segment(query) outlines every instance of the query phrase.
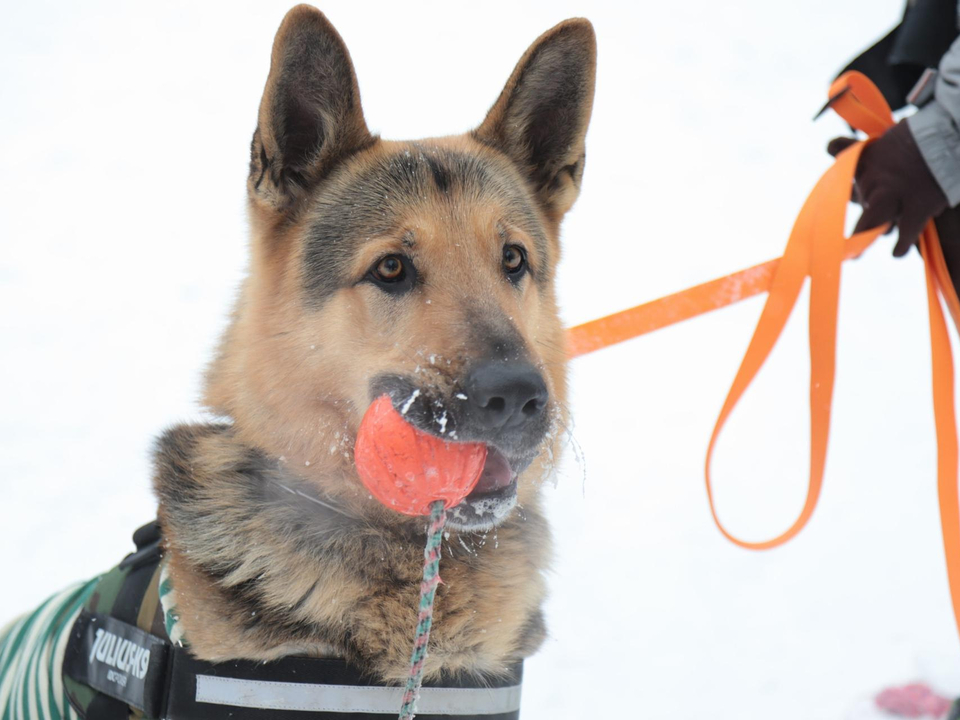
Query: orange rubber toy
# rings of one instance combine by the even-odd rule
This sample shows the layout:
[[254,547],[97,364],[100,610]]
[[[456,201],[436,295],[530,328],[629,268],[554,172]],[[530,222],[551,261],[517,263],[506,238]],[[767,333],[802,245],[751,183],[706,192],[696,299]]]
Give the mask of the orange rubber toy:
[[432,502],[442,500],[448,509],[458,504],[473,490],[483,470],[487,452],[486,445],[481,443],[448,442],[414,428],[394,408],[390,397],[383,395],[376,399],[367,410],[361,423],[355,443],[355,464],[361,480],[375,498],[387,507],[407,515],[430,515]]

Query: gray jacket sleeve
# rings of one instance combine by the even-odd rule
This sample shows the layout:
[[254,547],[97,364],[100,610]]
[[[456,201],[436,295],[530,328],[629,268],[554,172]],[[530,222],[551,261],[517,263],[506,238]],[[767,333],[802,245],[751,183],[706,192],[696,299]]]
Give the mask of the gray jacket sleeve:
[[960,38],[958,38],[941,60],[935,86],[934,98],[906,121],[927,164],[944,193],[951,207],[960,206]]

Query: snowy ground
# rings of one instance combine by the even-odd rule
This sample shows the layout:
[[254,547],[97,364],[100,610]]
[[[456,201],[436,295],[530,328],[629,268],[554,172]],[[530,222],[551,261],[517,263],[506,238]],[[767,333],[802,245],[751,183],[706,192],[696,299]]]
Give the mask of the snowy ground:
[[[570,454],[547,493],[558,543],[549,615],[552,638],[528,667],[523,718],[849,718],[882,686],[921,678],[945,693],[960,694],[960,643],[951,617],[939,535],[922,267],[916,255],[894,262],[886,238],[861,261],[845,266],[833,440],[821,506],[806,532],[784,549],[758,555],[729,546],[711,525],[702,482],[702,463],[709,432],[761,308],[759,299],[573,362],[573,404],[586,473]],[[0,620],[29,607],[70,579],[88,577],[118,561],[133,528],[152,516],[148,459],[151,438],[165,425],[197,416],[198,379],[224,321],[245,262],[244,184],[248,147],[275,29],[289,2],[4,3],[0,30],[0,544]],[[548,3],[323,3],[354,55],[369,125],[389,138],[460,132],[479,122],[529,41],[563,17],[584,14],[596,24],[600,50],[598,87],[583,195],[566,222],[560,286],[565,318],[572,324],[777,256],[801,201],[826,165],[825,141],[844,129],[836,117],[810,122],[836,69],[897,22],[901,0],[846,0],[610,3],[555,1]],[[725,436],[716,459],[720,512],[731,528],[749,538],[766,537],[787,526],[801,505],[806,481],[806,323],[798,316]]]

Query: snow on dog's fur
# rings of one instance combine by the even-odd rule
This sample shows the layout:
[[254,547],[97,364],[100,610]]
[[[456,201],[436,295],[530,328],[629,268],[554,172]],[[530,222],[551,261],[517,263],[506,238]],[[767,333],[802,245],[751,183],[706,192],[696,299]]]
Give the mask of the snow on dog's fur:
[[[353,436],[370,401],[386,392],[418,427],[448,439],[484,441],[515,478],[452,509],[427,671],[497,672],[508,661],[534,652],[545,635],[541,612],[550,535],[538,501],[538,483],[553,452],[565,394],[564,336],[553,293],[560,221],[579,193],[595,75],[595,38],[587,20],[568,20],[545,33],[526,52],[481,126],[465,135],[409,142],[385,141],[371,134],[364,121],[356,78],[346,47],[326,18],[316,9],[299,5],[288,13],[277,34],[252,146],[248,193],[252,234],[250,267],[233,316],[207,377],[205,403],[230,423],[174,427],[158,441],[155,482],[168,557],[186,636],[200,659],[268,659],[290,654],[336,655],[347,658],[385,679],[404,677],[417,610],[424,522],[382,508],[361,486],[352,465]],[[479,366],[523,369],[539,389],[526,422],[493,429],[475,421],[468,380]]]

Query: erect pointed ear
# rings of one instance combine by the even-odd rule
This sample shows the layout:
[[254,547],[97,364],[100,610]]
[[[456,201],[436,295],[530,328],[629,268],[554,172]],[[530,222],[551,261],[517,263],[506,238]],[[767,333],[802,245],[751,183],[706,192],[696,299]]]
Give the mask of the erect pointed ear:
[[276,35],[273,46],[270,71],[259,109],[258,126],[252,142],[249,187],[252,196],[280,210],[288,207],[339,161],[374,142],[363,117],[357,80],[349,54],[341,37],[321,12],[307,5],[298,5],[287,13]]
[[585,157],[584,141],[591,113],[594,94],[596,62],[596,39],[591,23],[584,18],[566,20],[548,31],[535,41],[520,60],[498,99],[479,128],[473,132],[475,138],[504,152],[516,162],[529,179],[548,214],[558,220],[572,205],[578,195]]

